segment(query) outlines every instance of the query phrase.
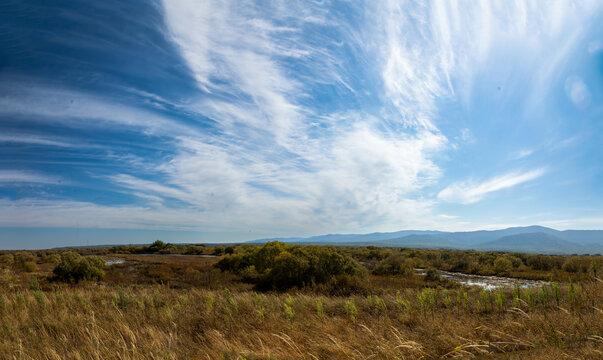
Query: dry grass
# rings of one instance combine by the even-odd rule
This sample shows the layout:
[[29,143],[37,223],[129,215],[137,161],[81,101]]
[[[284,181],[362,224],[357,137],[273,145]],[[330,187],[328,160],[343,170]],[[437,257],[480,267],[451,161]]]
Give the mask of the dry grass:
[[[519,308],[512,307],[511,294],[503,308],[485,307],[478,292],[470,290],[467,303],[456,303],[456,292],[450,291],[452,302],[446,308],[442,291],[437,292],[437,303],[432,306],[420,303],[420,289],[406,289],[397,294],[388,293],[378,296],[327,297],[300,293],[284,294],[260,294],[249,291],[178,289],[150,285],[121,287],[93,284],[86,284],[75,287],[61,286],[40,291],[4,286],[0,298],[0,359],[303,359],[348,359],[485,358],[501,356],[505,358],[540,358],[547,359],[568,358],[599,359],[603,357],[603,284],[599,282],[581,283],[578,298],[570,304],[567,288],[563,288],[560,308],[556,307],[553,300],[531,306],[522,297]],[[355,324],[344,307],[347,301],[353,301],[358,311]],[[322,314],[317,311],[317,301],[322,305]],[[409,301],[409,306],[403,306],[401,301]]]
[[[481,292],[477,289],[464,289],[444,280],[428,282],[418,276],[366,276],[363,287],[350,297],[328,296],[318,288],[282,293],[258,293],[232,275],[215,270],[213,266],[218,259],[167,255],[113,255],[107,257],[125,259],[127,263],[110,266],[102,284],[84,283],[74,286],[49,282],[48,278],[54,265],[37,256],[37,270],[28,273],[21,265],[0,265],[0,359],[420,359],[456,358],[553,359],[603,359],[603,282],[582,276],[572,285],[574,289],[570,297],[569,283],[561,283],[559,306],[549,285],[545,295],[541,289],[524,290],[516,300],[510,289],[501,294]],[[425,290],[426,285],[436,290]]]

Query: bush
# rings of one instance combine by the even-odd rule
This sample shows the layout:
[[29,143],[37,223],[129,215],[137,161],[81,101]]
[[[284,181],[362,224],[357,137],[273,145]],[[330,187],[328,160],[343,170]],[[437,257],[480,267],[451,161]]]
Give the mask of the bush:
[[398,253],[393,253],[379,263],[373,271],[373,274],[378,275],[412,275],[414,272],[414,268],[412,260],[405,258],[402,254]]
[[57,265],[53,271],[55,280],[73,283],[77,283],[82,280],[101,280],[104,276],[104,270],[105,264],[103,260],[95,256],[83,257],[74,252],[67,252],[61,255],[61,262]]
[[25,262],[23,265],[26,272],[34,272],[38,270],[36,263],[32,261],[27,261],[29,262]]
[[513,265],[512,261],[505,256],[498,256],[494,262],[494,269],[496,273],[501,274],[505,274],[509,272],[513,267]]
[[11,254],[5,254],[0,256],[0,264],[5,264],[9,266],[13,265],[14,263],[14,256]]
[[562,266],[562,269],[567,272],[577,273],[580,272],[586,272],[588,268],[588,260],[578,257],[571,257],[566,259]]
[[42,261],[43,263],[56,264],[60,263],[61,259],[60,255],[56,254],[53,254],[42,257]]
[[435,268],[429,267],[426,272],[425,279],[427,281],[439,281],[440,277],[438,272]]
[[287,245],[280,242],[269,242],[258,248],[252,248],[240,253],[228,255],[217,263],[217,267],[224,271],[229,271],[243,276],[243,280],[254,283],[262,290],[275,289],[282,290],[295,287],[311,286],[317,284],[322,284],[341,280],[341,276],[356,276],[362,273],[361,267],[348,255],[333,247]]

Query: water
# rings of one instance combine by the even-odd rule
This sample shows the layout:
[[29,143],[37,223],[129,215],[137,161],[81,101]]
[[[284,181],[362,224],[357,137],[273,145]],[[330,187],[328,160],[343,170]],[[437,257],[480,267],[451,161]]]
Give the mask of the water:
[[[493,290],[499,288],[512,288],[516,282],[519,286],[523,288],[538,287],[547,282],[544,281],[534,280],[529,280],[514,278],[495,276],[489,276],[468,274],[455,272],[438,271],[441,277],[442,277],[466,286],[477,286],[487,290]],[[416,275],[425,275],[425,269],[415,269]]]
[[125,261],[124,259],[107,259],[109,260],[105,260],[105,266],[109,266],[118,264],[122,264],[126,262]]

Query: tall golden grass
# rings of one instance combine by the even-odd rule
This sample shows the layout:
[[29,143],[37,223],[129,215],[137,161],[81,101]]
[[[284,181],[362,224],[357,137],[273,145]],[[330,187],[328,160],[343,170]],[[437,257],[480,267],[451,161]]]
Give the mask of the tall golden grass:
[[538,296],[539,289],[521,289],[516,305],[510,290],[500,295],[481,292],[475,289],[446,292],[436,289],[402,289],[369,296],[332,297],[307,293],[258,293],[246,290],[183,288],[176,289],[158,285],[118,286],[88,283],[74,287],[53,284],[7,285],[7,275],[4,269],[0,291],[0,359],[352,359],[485,358],[501,356],[505,358],[578,359],[603,359],[603,284],[599,281],[585,281],[560,287],[559,306],[553,297]]
[[[537,288],[515,288],[489,292],[475,288],[463,288],[443,278],[428,280],[409,271],[367,273],[344,292],[339,292],[328,286],[317,286],[283,292],[256,292],[238,276],[217,270],[214,265],[220,259],[167,255],[113,254],[104,249],[83,251],[124,259],[126,263],[108,267],[103,282],[72,285],[48,281],[60,257],[56,251],[28,252],[2,252],[0,262],[0,359],[358,359],[442,359],[449,358],[562,359],[603,359],[603,282],[596,278],[602,257],[556,257],[535,255],[365,248],[345,248],[368,270],[387,265],[430,266],[447,270],[466,260],[481,273],[489,273],[500,256],[519,262],[507,275],[516,271],[525,277],[556,280]],[[210,247],[199,251],[214,252]],[[37,266],[25,266],[30,261]]]

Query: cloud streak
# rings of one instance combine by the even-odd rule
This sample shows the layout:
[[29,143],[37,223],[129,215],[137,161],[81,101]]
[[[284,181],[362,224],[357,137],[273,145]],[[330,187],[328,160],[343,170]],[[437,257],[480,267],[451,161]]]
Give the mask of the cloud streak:
[[[0,116],[10,120],[10,131],[0,135],[0,142],[10,150],[27,147],[32,154],[37,146],[51,147],[48,158],[79,157],[99,168],[79,168],[94,185],[118,196],[101,204],[87,198],[18,199],[10,202],[0,193],[0,212],[7,216],[3,222],[26,225],[28,210],[41,226],[73,226],[73,220],[91,227],[197,229],[212,228],[305,235],[329,232],[382,231],[472,224],[443,203],[476,204],[494,193],[539,179],[546,171],[529,144],[520,144],[514,158],[533,171],[504,171],[489,179],[473,162],[468,150],[480,148],[488,139],[482,130],[489,117],[464,119],[484,83],[509,83],[507,94],[516,90],[506,59],[517,55],[529,84],[519,95],[531,99],[542,98],[568,60],[583,33],[575,25],[598,6],[596,2],[574,4],[559,2],[545,8],[521,2],[439,2],[387,1],[337,4],[280,2],[165,0],[157,8],[166,23],[156,30],[172,48],[161,49],[186,64],[181,88],[158,81],[155,90],[137,77],[110,86],[111,94],[98,90],[78,90],[78,85],[20,77],[0,79]],[[11,172],[0,173],[0,183],[54,184],[54,179],[35,171]],[[460,163],[469,165],[461,169],[471,179],[450,184],[444,177]],[[552,59],[544,68],[530,58]],[[452,108],[451,115],[441,111]]]
[[24,183],[29,184],[46,184],[55,185],[66,184],[61,178],[56,176],[29,171],[11,170],[0,170],[0,186],[5,185],[11,186],[16,184],[20,184]]
[[545,174],[545,169],[537,169],[521,173],[518,172],[501,175],[479,183],[472,181],[468,181],[453,183],[437,194],[439,199],[449,202],[455,202],[463,204],[470,204],[478,202],[484,198],[487,194],[511,188],[521,184],[538,178]]

